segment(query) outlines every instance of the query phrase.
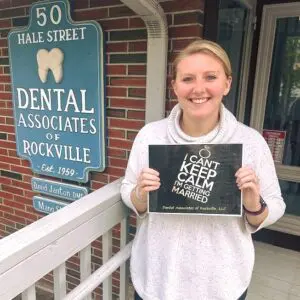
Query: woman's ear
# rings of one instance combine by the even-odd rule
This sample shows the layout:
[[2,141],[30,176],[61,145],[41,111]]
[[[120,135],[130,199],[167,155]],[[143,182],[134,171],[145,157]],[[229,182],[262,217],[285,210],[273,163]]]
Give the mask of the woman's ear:
[[177,91],[176,80],[173,79],[171,82],[172,87],[175,94],[177,97]]
[[225,96],[228,95],[229,92],[231,87],[232,80],[232,76],[228,76],[225,84],[226,85],[225,88],[223,95]]

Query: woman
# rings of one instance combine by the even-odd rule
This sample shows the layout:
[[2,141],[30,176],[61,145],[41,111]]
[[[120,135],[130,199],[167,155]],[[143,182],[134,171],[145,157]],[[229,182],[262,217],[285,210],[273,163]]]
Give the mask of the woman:
[[[148,124],[140,130],[133,145],[121,191],[123,200],[142,220],[135,237],[131,258],[131,273],[134,286],[137,292],[136,299],[153,300],[227,300],[244,299],[250,282],[254,263],[254,250],[251,234],[273,223],[283,215],[285,208],[271,154],[266,143],[260,134],[239,122],[222,104],[222,98],[229,93],[232,79],[231,67],[227,54],[220,46],[210,41],[198,40],[185,47],[174,61],[173,88],[179,102],[166,119]],[[148,167],[148,144],[185,144],[187,143],[243,143],[243,165],[235,175],[238,188],[242,191],[244,211],[243,217],[227,217],[203,215],[187,215],[147,214],[147,197],[149,192],[160,188],[159,172]]]

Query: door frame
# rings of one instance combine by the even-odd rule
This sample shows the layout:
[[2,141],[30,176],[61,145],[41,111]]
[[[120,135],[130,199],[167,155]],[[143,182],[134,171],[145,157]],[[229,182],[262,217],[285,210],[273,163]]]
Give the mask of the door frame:
[[[300,16],[300,3],[295,2],[291,3],[285,3],[264,5],[263,9],[257,57],[252,104],[250,126],[262,133],[266,106],[271,68],[275,34],[276,30],[276,22],[277,18],[292,17]],[[292,215],[286,214],[278,222],[270,226],[270,229],[272,229],[296,235],[300,235],[300,217]],[[277,177],[282,180],[300,183],[300,167],[276,164]]]

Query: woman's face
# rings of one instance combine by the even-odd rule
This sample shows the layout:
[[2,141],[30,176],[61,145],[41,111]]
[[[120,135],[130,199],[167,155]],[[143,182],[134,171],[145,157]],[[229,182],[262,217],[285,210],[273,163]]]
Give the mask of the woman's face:
[[227,77],[222,63],[217,59],[211,55],[204,53],[197,53],[186,57],[179,62],[177,66],[177,74],[176,78],[172,83],[176,95],[183,112],[184,119],[188,118],[196,121],[200,119],[214,118],[218,116],[220,106],[223,96],[228,94],[231,84],[231,77]]

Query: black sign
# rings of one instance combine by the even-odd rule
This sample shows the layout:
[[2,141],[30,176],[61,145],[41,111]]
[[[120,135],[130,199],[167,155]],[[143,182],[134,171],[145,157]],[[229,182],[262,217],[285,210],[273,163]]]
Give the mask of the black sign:
[[161,186],[157,191],[150,192],[148,210],[149,212],[166,213],[224,215],[229,215],[240,216],[242,213],[241,192],[238,188],[236,182],[235,173],[242,165],[242,144],[186,144],[184,145],[149,145],[149,166],[160,173]]

